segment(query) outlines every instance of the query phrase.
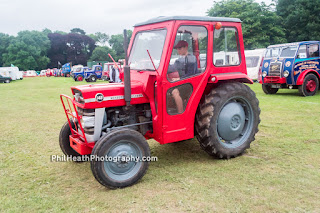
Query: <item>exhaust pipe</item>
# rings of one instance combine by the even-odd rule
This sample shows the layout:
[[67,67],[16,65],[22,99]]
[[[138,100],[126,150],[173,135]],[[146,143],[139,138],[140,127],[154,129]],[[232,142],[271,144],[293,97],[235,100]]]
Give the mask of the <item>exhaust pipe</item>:
[[125,58],[124,75],[124,96],[126,104],[126,106],[130,106],[131,98],[131,84],[130,71],[130,67],[128,65],[128,57],[127,53],[128,45],[127,31],[125,29],[124,31],[124,42],[123,47],[124,45]]

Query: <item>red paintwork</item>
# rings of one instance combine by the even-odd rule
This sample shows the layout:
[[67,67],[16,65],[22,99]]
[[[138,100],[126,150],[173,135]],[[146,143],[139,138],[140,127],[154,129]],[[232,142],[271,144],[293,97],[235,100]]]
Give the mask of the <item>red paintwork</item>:
[[252,78],[251,80],[246,74],[242,73],[225,73],[223,74],[212,74],[209,79],[209,83],[217,83],[218,81],[233,80],[240,80],[242,82],[253,84]]
[[279,77],[274,77],[266,76],[263,81],[265,81],[262,83],[271,83],[280,84],[284,84],[286,83],[286,79],[284,76],[283,78]]
[[90,154],[95,143],[88,143],[86,138],[84,134],[83,135],[84,130],[82,126],[81,122],[79,122],[80,129],[80,133],[79,133],[77,125],[76,124],[74,128],[73,129],[71,124],[70,119],[74,121],[80,121],[82,117],[78,113],[76,109],[75,101],[73,100],[68,96],[62,94],[61,96],[60,94],[60,99],[62,103],[71,131],[70,140],[70,146],[76,151],[80,154],[83,155]]
[[316,82],[313,80],[309,80],[306,85],[306,89],[310,92],[311,92],[315,91],[316,87]]
[[314,70],[306,70],[302,72],[299,76],[297,80],[297,84],[296,82],[297,85],[302,85],[306,75],[310,73],[315,74],[319,79],[320,77],[319,73]]
[[[153,125],[153,133],[148,132],[145,136],[147,138],[153,138],[161,144],[169,143],[189,139],[194,137],[194,124],[196,111],[203,94],[206,90],[208,83],[216,83],[219,81],[223,81],[236,79],[241,82],[252,83],[252,81],[247,77],[241,23],[227,22],[221,22],[222,26],[231,26],[237,28],[239,37],[240,61],[240,65],[235,66],[215,67],[213,64],[213,53],[212,49],[213,45],[213,32],[216,22],[187,21],[179,20],[171,21],[173,20],[137,27],[134,29],[128,49],[129,54],[135,37],[139,31],[153,30],[156,29],[166,28],[167,33],[160,64],[157,69],[158,73],[154,71],[144,71],[138,72],[135,70],[131,70],[131,82],[132,94],[143,94],[143,97],[137,98],[132,98],[131,104],[150,103],[152,113]],[[196,26],[198,25],[206,27],[208,32],[208,38],[207,65],[206,70],[202,73],[193,77],[175,82],[168,81],[166,74],[169,64],[171,54],[174,44],[176,32],[181,25],[191,25]],[[166,110],[166,96],[168,89],[186,83],[192,84],[193,92],[186,107],[184,113],[176,115],[169,115]],[[100,84],[72,87],[72,89],[76,89],[82,92],[84,99],[94,99],[97,93],[102,93],[104,97],[124,95],[124,87],[123,83],[117,83],[113,84]],[[126,105],[124,99],[120,100],[110,100],[99,103],[95,102],[83,104],[76,103],[74,104],[82,108],[96,108],[122,106]],[[216,77],[216,81],[212,82],[210,77]],[[157,109],[155,103],[157,101]]]

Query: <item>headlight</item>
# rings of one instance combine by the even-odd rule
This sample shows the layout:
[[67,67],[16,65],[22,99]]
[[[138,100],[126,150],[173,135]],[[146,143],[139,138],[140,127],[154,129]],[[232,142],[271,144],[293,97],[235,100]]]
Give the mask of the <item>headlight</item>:
[[262,74],[263,77],[266,77],[267,76],[267,72],[265,71],[263,71]]
[[284,71],[283,75],[284,77],[288,77],[289,75],[289,71]]

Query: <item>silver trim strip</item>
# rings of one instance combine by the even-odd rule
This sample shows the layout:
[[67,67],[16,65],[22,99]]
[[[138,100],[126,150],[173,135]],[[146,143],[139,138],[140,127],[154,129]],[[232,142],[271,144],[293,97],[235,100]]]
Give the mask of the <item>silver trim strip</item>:
[[[103,101],[118,100],[124,99],[124,96],[120,95],[122,96],[112,96],[104,97]],[[132,93],[131,98],[139,98],[144,97],[143,94],[133,94]],[[89,103],[96,102],[96,99],[94,98],[89,98],[91,99],[87,99],[83,100],[86,102],[84,103]],[[100,101],[99,103],[101,103]]]

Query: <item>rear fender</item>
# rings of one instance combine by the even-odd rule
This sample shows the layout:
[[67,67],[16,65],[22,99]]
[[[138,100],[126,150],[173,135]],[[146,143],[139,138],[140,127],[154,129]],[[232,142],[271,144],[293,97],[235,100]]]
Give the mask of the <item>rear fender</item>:
[[209,78],[208,83],[218,83],[220,81],[229,81],[231,80],[240,82],[245,83],[253,84],[252,78],[251,80],[246,74],[239,72],[233,72],[231,73],[227,73],[211,74]]
[[319,73],[314,70],[306,70],[302,72],[299,76],[297,80],[296,86],[297,85],[302,85],[304,80],[306,76],[307,75],[311,73],[316,75],[320,81],[320,77]]

